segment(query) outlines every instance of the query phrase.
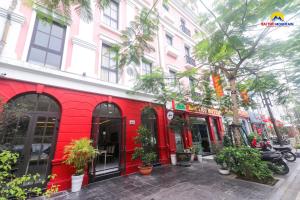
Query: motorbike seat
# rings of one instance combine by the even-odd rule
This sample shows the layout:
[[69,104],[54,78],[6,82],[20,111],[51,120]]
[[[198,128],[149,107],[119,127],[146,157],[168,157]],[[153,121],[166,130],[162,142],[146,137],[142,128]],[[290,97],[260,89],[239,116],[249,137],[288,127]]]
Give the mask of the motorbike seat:
[[272,147],[276,150],[281,151],[289,151],[292,149],[289,147],[282,147],[278,146],[280,147]]
[[273,151],[264,151],[266,152],[262,152],[262,158],[265,160],[272,160],[278,158],[282,157],[281,156],[281,154]]

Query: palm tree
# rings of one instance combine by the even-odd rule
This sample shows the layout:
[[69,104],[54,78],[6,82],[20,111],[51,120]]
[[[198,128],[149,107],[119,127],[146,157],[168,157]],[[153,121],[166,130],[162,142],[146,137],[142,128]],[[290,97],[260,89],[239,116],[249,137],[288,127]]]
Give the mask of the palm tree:
[[[27,1],[28,4],[32,6],[34,4],[40,5],[46,7],[50,12],[55,13],[53,12],[58,13],[69,19],[71,19],[71,9],[74,9],[81,19],[87,22],[90,22],[93,18],[93,16],[91,4],[92,4],[91,0],[24,0],[22,1]],[[94,0],[95,6],[100,9],[102,9],[108,6],[110,2],[110,0]]]

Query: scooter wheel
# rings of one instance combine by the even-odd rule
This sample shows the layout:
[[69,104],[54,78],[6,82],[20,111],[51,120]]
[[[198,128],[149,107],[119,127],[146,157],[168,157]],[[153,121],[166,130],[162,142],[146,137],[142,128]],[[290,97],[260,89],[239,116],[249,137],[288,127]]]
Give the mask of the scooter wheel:
[[290,162],[294,162],[296,159],[296,155],[292,152],[288,151],[290,152],[285,152],[283,155],[284,159]]
[[282,160],[278,160],[275,164],[274,162],[275,166],[276,169],[274,171],[275,173],[281,175],[285,175],[289,173],[289,168],[287,164]]

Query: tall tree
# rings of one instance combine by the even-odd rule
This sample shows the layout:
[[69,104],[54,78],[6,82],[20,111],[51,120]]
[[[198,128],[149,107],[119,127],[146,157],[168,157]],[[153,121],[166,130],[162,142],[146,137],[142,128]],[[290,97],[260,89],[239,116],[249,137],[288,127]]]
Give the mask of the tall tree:
[[[208,12],[208,14],[201,14],[201,25],[209,35],[204,35],[205,39],[198,43],[195,48],[195,57],[204,65],[208,65],[212,67],[214,71],[223,73],[230,84],[231,98],[233,117],[233,127],[239,127],[237,79],[240,75],[259,70],[264,67],[261,60],[252,60],[264,45],[269,46],[269,44],[264,41],[269,33],[276,31],[276,27],[264,27],[259,24],[263,21],[269,21],[271,14],[279,9],[286,15],[298,15],[299,5],[296,1],[282,0],[278,1],[260,0],[224,0],[215,2],[213,8],[209,8],[202,0],[198,0]],[[234,137],[239,147],[240,143],[240,135],[237,128],[233,128]],[[274,41],[272,51],[276,51],[276,44]]]

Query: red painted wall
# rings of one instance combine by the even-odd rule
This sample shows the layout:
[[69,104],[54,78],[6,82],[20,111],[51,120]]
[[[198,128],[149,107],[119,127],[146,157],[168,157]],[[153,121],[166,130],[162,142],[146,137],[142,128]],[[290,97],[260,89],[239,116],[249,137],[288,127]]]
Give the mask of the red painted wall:
[[[103,102],[108,102],[115,103],[121,109],[122,117],[126,117],[126,165],[125,174],[136,172],[139,161],[132,161],[131,156],[135,146],[133,138],[137,135],[137,129],[141,122],[141,112],[145,106],[149,106],[150,103],[96,94],[89,93],[37,84],[28,83],[5,79],[0,79],[0,98],[5,102],[17,95],[29,92],[47,94],[55,98],[61,107],[61,115],[54,158],[52,162],[52,174],[56,174],[57,176],[50,184],[52,183],[60,185],[60,190],[62,190],[70,188],[71,180],[70,178],[73,172],[71,168],[62,163],[64,146],[70,143],[72,140],[84,137],[91,138],[91,133],[92,113],[96,106]],[[162,106],[156,105],[155,108],[158,118],[158,136],[159,160],[161,164],[165,164],[169,163],[169,152],[168,135],[166,136],[166,131],[164,113],[165,112]],[[134,120],[136,121],[135,125],[129,125],[129,120]],[[88,184],[88,179],[85,175],[84,184]]]

